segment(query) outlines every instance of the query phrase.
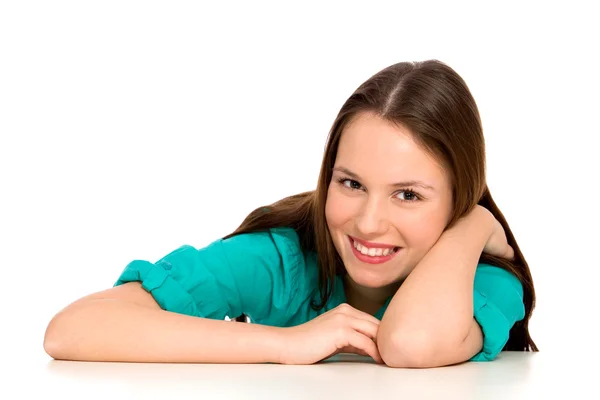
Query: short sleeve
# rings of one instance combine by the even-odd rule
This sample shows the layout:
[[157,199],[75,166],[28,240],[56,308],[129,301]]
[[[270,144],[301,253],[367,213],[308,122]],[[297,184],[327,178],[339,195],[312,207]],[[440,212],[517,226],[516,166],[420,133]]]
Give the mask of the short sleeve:
[[278,228],[267,231],[240,234],[227,239],[220,239],[203,248],[197,249],[189,245],[183,245],[157,261],[134,260],[127,265],[114,286],[133,281],[140,281],[144,289],[149,292],[164,310],[200,317],[216,319],[233,318],[246,313],[253,321],[268,319],[276,322],[284,318],[290,307],[290,302],[294,297],[299,284],[299,275],[303,269],[304,259],[296,232],[289,228]]
[[479,264],[475,273],[474,286],[474,317],[482,329],[483,337],[483,349],[470,360],[475,361],[490,361],[496,358],[508,341],[510,330],[516,322],[523,319],[525,315],[525,310],[523,300],[523,289],[522,285],[515,275],[505,269],[487,264]]

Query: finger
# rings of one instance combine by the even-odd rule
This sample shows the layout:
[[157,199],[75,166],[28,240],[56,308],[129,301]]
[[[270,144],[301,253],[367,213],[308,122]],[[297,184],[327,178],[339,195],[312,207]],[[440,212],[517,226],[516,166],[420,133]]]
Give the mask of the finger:
[[363,356],[370,356],[364,350],[356,348],[353,346],[348,346],[347,348],[347,352],[353,353],[356,354]]
[[377,318],[365,312],[359,310],[353,307],[346,303],[344,303],[335,308],[337,311],[349,316],[369,321],[378,325],[381,322]]
[[513,248],[509,245],[508,244],[507,258],[514,261],[514,256],[515,256]]
[[372,340],[376,342],[379,325],[367,320],[356,318],[352,318],[350,322],[351,328],[359,332],[368,337]]
[[354,347],[365,352],[368,356],[372,357],[375,361],[379,363],[384,363],[379,353],[377,346],[373,340],[357,331],[349,331],[348,335],[348,339],[349,345]]
[[357,347],[351,346],[346,346],[343,348],[338,350],[338,353],[345,353],[358,354],[358,355],[370,357],[364,350],[356,348]]

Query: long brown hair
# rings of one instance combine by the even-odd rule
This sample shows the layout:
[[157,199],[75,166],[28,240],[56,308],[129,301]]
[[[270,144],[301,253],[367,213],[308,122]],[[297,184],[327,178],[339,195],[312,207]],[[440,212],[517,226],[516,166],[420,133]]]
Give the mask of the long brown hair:
[[504,350],[539,351],[529,334],[528,325],[535,303],[535,292],[532,277],[527,263],[504,216],[495,203],[486,183],[485,145],[482,126],[476,102],[463,79],[449,66],[437,59],[418,62],[401,62],[383,69],[359,86],[343,105],[332,126],[328,136],[316,190],[297,194],[280,200],[270,205],[258,208],[250,213],[236,230],[225,238],[239,234],[260,231],[283,226],[297,230],[303,250],[317,252],[321,302],[312,306],[318,310],[326,304],[331,294],[333,280],[337,274],[345,274],[345,268],[334,246],[327,227],[325,216],[325,202],[340,139],[346,125],[361,112],[372,112],[384,119],[409,129],[417,143],[444,165],[450,177],[453,190],[453,213],[446,229],[471,211],[478,204],[489,210],[504,228],[509,245],[514,249],[515,257],[512,261],[482,253],[478,262],[494,265],[512,272],[522,283],[524,294],[525,317],[513,326]]

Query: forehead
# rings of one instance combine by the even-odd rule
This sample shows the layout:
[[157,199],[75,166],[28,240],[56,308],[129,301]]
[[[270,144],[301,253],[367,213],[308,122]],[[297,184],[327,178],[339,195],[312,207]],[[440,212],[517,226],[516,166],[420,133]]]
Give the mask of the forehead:
[[412,134],[408,129],[385,120],[372,113],[362,113],[355,117],[345,128],[341,136],[335,163],[335,167],[344,167],[359,175],[362,179],[389,184],[402,180],[419,180],[436,188],[442,188],[448,185],[445,170],[435,158],[421,148],[412,138]]

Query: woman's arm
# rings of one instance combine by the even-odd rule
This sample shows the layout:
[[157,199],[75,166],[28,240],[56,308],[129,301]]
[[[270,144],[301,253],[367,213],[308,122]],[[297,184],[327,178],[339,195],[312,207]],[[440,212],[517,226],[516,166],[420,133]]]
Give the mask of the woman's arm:
[[162,310],[150,294],[144,290],[139,282],[130,282],[78,300],[57,314],[49,323],[44,340],[45,351],[53,358],[64,360],[132,362],[190,362],[247,363],[278,362],[282,347],[281,328],[250,324],[200,318]]
[[387,365],[395,367],[432,367],[453,364],[468,360],[481,349],[483,339],[481,329],[473,317],[473,286],[475,271],[481,254],[494,229],[494,216],[483,207],[478,207],[441,235],[439,239],[405,280],[391,301],[381,322],[377,338],[377,342],[380,353]]

